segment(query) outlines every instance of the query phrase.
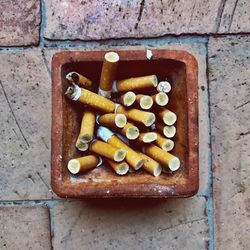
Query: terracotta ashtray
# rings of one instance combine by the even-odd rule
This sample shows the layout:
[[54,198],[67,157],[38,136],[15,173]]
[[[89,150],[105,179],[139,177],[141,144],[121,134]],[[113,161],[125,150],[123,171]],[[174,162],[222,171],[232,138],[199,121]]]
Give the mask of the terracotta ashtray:
[[104,165],[86,173],[75,176],[70,173],[67,168],[67,164],[70,159],[82,156],[81,152],[76,149],[75,142],[78,136],[82,114],[82,106],[78,103],[72,106],[72,102],[63,95],[68,87],[68,83],[65,77],[69,72],[76,71],[90,79],[98,85],[105,51],[77,52],[63,52],[55,54],[52,61],[52,138],[51,161],[51,184],[53,189],[56,194],[62,197],[80,198],[91,197],[153,197],[157,198],[184,197],[188,197],[194,195],[198,189],[198,67],[196,59],[190,54],[184,51],[170,50],[153,50],[149,51],[141,50],[125,50],[123,51],[115,51],[120,55],[120,60],[117,75],[117,79],[156,74],[158,79],[162,80],[167,79],[171,83],[172,89],[170,93],[170,101],[167,107],[175,112],[178,118],[175,125],[177,132],[174,139],[175,143],[175,147],[172,153],[180,158],[181,166],[179,170],[170,174],[165,173],[157,177],[155,177],[143,171],[128,174],[124,176],[118,176],[109,167]]

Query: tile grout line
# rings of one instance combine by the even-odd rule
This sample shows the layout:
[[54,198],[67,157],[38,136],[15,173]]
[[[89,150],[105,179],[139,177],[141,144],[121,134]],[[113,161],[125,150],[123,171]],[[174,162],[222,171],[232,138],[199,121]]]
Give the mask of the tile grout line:
[[197,40],[192,42],[201,42],[198,40],[206,40],[211,37],[216,38],[222,38],[232,36],[249,36],[250,32],[228,33],[211,33],[207,34],[189,33],[184,33],[176,35],[177,34],[169,34],[161,35],[153,37],[125,37],[101,39],[92,39],[88,40],[76,39],[52,39],[54,40],[44,38],[44,32],[46,25],[47,21],[46,14],[46,7],[45,0],[41,0],[41,17],[39,37],[40,43],[37,45],[31,45],[9,46],[0,46],[0,50],[19,49],[23,49],[49,47],[58,47],[71,46],[71,47],[83,45],[87,46],[91,44],[102,45],[108,45],[113,42],[122,45],[126,45],[126,42],[132,41],[136,41],[138,42],[146,40],[176,40],[191,39],[193,38]]
[[41,23],[40,27],[39,38],[40,42],[38,46],[34,45],[22,46],[0,46],[0,50],[13,51],[13,52],[27,50],[25,49],[42,48],[46,47],[49,48],[65,48],[81,46],[83,47],[100,46],[126,46],[147,45],[152,46],[157,45],[176,43],[206,43],[210,37],[220,37],[222,38],[228,36],[249,36],[250,33],[212,34],[188,34],[174,35],[172,34],[149,38],[113,38],[102,40],[69,40],[59,40],[61,39],[49,40],[44,38],[44,32],[46,24],[46,17],[45,10],[46,12],[45,0],[41,0],[41,10],[42,8],[41,17]]
[[40,25],[39,40],[39,46],[37,47],[43,48],[44,46],[44,32],[47,21],[46,20],[46,5],[45,0],[39,0],[41,1],[40,4],[41,21]]
[[54,200],[50,200],[52,201],[47,201],[46,203],[49,210],[49,216],[50,230],[50,234],[51,250],[55,249],[54,248],[54,237],[55,233],[54,214],[54,208],[56,204],[56,201]]
[[[88,41],[78,40],[73,41],[67,40],[58,40],[52,41],[44,39],[43,36],[44,28],[46,21],[43,20],[41,29],[40,34],[40,42],[38,46],[31,46],[1,47],[0,45],[0,50],[13,51],[21,51],[29,49],[38,48],[65,48],[81,46],[83,47],[106,46],[131,46],[142,45],[151,47],[168,44],[177,43],[191,44],[196,43],[206,43],[209,37],[205,37],[190,35],[177,37],[169,36],[158,38],[131,38],[117,39],[97,40]],[[44,19],[45,17],[41,18]]]
[[208,217],[209,233],[209,250],[214,250],[214,219],[213,198],[213,183],[212,162],[212,158],[211,137],[211,115],[210,104],[209,79],[209,68],[208,51],[208,47],[209,39],[205,45],[206,47],[206,66],[207,86],[207,94],[208,114],[208,131],[209,135],[208,162],[208,184],[206,192],[207,196],[206,204],[206,208]]

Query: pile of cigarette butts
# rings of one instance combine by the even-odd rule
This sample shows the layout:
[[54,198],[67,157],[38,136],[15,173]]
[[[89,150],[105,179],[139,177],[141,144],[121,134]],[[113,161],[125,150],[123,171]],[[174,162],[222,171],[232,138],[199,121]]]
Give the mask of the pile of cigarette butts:
[[[103,160],[111,167],[116,174],[120,175],[124,175],[130,172],[134,172],[142,168],[151,175],[158,176],[162,173],[172,173],[180,168],[180,159],[168,152],[174,148],[174,141],[169,138],[175,137],[176,129],[174,125],[177,119],[176,114],[164,107],[168,104],[169,99],[167,94],[171,89],[170,83],[166,81],[158,82],[157,75],[151,75],[119,80],[116,80],[116,73],[119,66],[119,55],[114,52],[107,52],[104,57],[99,85],[99,87],[96,94],[93,90],[93,85],[91,80],[76,72],[70,72],[65,76],[70,85],[65,94],[70,99],[82,103],[85,107],[82,117],[80,132],[76,142],[76,146],[79,151],[86,151],[88,155],[75,159],[71,159],[68,163],[68,170],[73,174],[79,174],[102,165]],[[153,96],[144,94],[146,89]]]

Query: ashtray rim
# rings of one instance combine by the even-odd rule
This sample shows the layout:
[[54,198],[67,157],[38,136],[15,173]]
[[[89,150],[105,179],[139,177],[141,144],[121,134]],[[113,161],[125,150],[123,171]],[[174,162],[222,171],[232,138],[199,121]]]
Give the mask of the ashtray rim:
[[[64,64],[69,63],[76,63],[82,61],[101,61],[106,51],[71,51],[59,52],[55,54],[52,59],[52,110],[51,139],[51,186],[53,190],[58,196],[68,198],[95,198],[124,197],[143,197],[160,198],[189,197],[194,195],[198,192],[199,184],[199,165],[198,167],[199,151],[198,118],[198,65],[197,61],[193,55],[186,51],[180,50],[158,49],[151,49],[152,57],[150,60],[157,60],[164,59],[175,60],[184,63],[186,68],[187,99],[188,135],[188,142],[189,154],[187,159],[189,168],[188,177],[183,179],[183,183],[172,186],[166,186],[151,184],[147,185],[143,184],[136,184],[127,186],[123,184],[115,185],[107,185],[107,187],[90,186],[79,189],[76,185],[63,182],[61,169],[62,167],[62,154],[63,150],[62,145],[63,130],[62,101],[58,100],[58,96],[62,96],[61,79],[61,69]],[[147,50],[114,50],[126,60],[149,60],[147,57]]]

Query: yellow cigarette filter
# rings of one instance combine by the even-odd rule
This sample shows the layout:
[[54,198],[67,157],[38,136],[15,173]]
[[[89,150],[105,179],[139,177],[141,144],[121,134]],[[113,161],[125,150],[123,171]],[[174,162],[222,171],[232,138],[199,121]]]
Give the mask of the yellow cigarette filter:
[[89,145],[87,144],[89,143],[83,143],[79,138],[78,136],[78,138],[75,145],[76,147],[79,151],[83,151],[83,152],[88,150]]
[[140,133],[139,137],[138,137],[137,141],[141,143],[150,143],[156,140],[157,138],[157,133],[153,132],[146,132],[144,133]]
[[160,175],[162,171],[162,168],[160,164],[148,156],[140,152],[137,153],[142,157],[142,158],[145,161],[143,165],[143,168],[152,175],[156,177]]
[[130,91],[127,92],[123,95],[120,97],[120,103],[125,106],[128,107],[132,105],[133,105],[134,101],[135,103],[136,97],[136,96],[134,92]]
[[104,157],[114,161],[116,162],[120,162],[124,160],[126,155],[126,151],[123,149],[115,147],[105,142],[98,140],[96,140],[92,142],[89,147],[90,151]]
[[119,133],[120,133],[128,139],[130,140],[134,140],[139,137],[139,128],[135,126],[131,123],[127,122],[125,126],[120,130],[119,129]]
[[157,133],[157,138],[155,142],[156,145],[162,149],[166,151],[171,151],[174,147],[174,142],[170,139],[166,138],[159,133]]
[[157,91],[160,92],[169,93],[171,89],[171,86],[169,82],[165,81],[161,81],[161,83],[160,81],[157,87]]
[[123,114],[117,114],[109,113],[111,114],[106,114],[102,115],[97,118],[97,122],[102,125],[108,127],[115,127],[122,128],[126,125],[127,121],[127,119],[125,115]]
[[84,111],[82,118],[81,127],[78,139],[83,143],[88,143],[92,140],[94,136],[95,120],[95,116],[94,112],[86,110],[87,111]]
[[143,124],[147,127],[151,126],[155,121],[156,119],[154,113],[140,110],[136,109],[127,109],[124,107],[120,105],[119,105],[116,110],[116,113],[121,113],[125,115],[126,115],[127,118],[133,121],[135,121]]
[[158,115],[157,115],[164,123],[165,124],[169,126],[173,125],[176,122],[177,118],[176,114],[173,112],[167,109],[161,108],[163,109],[159,109]]
[[116,173],[116,174],[120,175],[124,175],[127,174],[128,170],[129,170],[129,166],[125,161],[119,162],[115,162],[111,160],[109,160],[107,159],[108,164],[109,164]]
[[162,92],[160,92],[156,94],[152,97],[155,103],[160,106],[164,106],[167,105],[167,104],[169,100],[169,99],[166,93]]
[[139,94],[140,95],[136,95],[136,101],[142,109],[143,109],[147,110],[151,108],[153,104],[153,100],[151,96]]
[[79,158],[73,159],[71,159],[68,163],[68,169],[72,174],[76,174],[81,173],[94,168],[102,164],[102,160],[100,157],[93,155],[90,155]]
[[86,89],[78,87],[77,85],[73,85],[75,86],[70,86],[67,90],[65,94],[68,98],[74,101],[78,101],[89,106],[99,110],[103,112],[109,113],[113,113],[115,109],[116,105],[115,103],[110,100],[95,93]]
[[83,76],[80,74],[76,72],[71,72],[66,75],[66,79],[72,84],[74,83],[81,87],[87,88],[91,88],[92,84],[91,80],[90,80],[84,76]]
[[119,60],[119,56],[117,53],[113,52],[109,52],[105,54],[103,63],[102,68],[100,82],[99,87],[98,94],[105,97],[110,98],[112,86],[115,79],[117,68]]
[[156,124],[156,129],[166,137],[168,138],[172,138],[174,137],[176,133],[176,129],[175,126],[171,125],[173,126],[169,126],[161,124]]
[[126,152],[126,157],[125,159],[128,164],[135,170],[137,170],[141,168],[144,162],[144,160],[139,156],[137,152],[136,152],[121,140],[110,130],[108,128],[101,126],[100,126],[97,131],[97,136],[103,140],[107,142],[111,145],[115,147],[124,149]]
[[116,82],[114,82],[112,90],[114,92],[124,92],[128,91],[139,90],[152,87],[156,87],[158,83],[158,81],[156,75],[147,75],[149,76],[136,77],[127,79],[119,80]]
[[152,158],[156,161],[160,163],[162,167],[168,169],[168,167],[171,171],[175,171],[179,169],[180,165],[180,161],[177,157],[162,149],[158,147],[151,144],[144,146],[143,151],[146,155]]

